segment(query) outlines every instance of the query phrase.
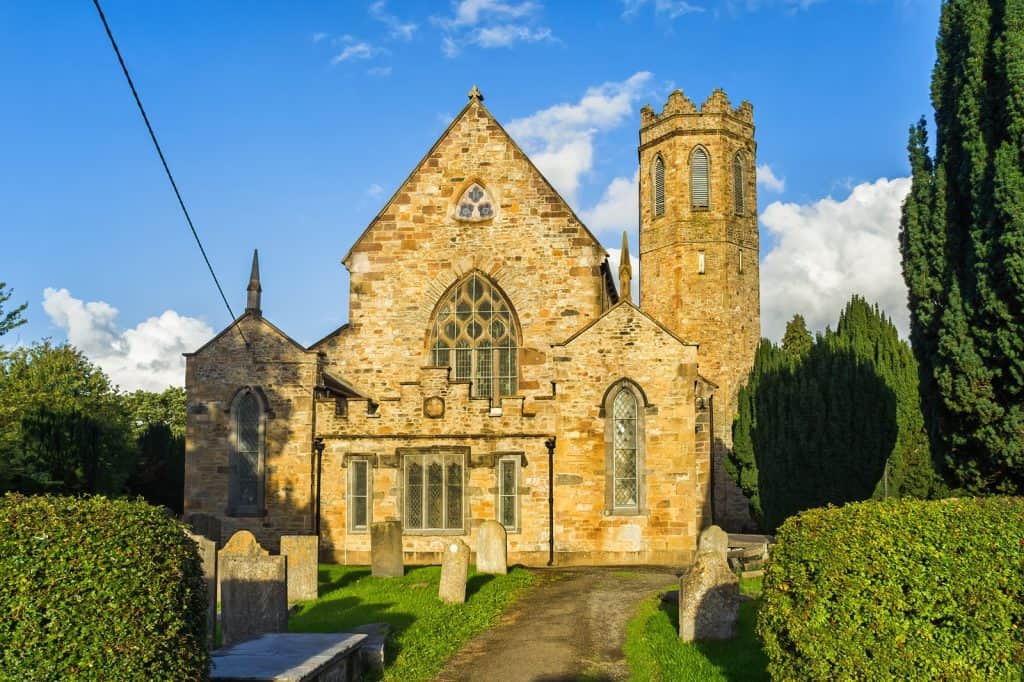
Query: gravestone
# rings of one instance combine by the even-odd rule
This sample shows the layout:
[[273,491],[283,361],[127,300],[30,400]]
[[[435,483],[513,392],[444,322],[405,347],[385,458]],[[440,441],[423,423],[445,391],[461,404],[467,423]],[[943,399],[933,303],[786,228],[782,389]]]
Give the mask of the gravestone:
[[446,603],[464,603],[466,598],[466,585],[468,577],[469,557],[469,547],[460,539],[454,539],[447,547],[443,558],[439,589],[439,598]]
[[679,637],[684,641],[724,640],[735,637],[737,629],[739,601],[739,580],[727,564],[728,537],[718,526],[712,526],[701,533],[697,556],[693,566],[687,574],[681,578],[679,594]]
[[482,523],[478,529],[476,567],[478,572],[493,574],[507,574],[507,533],[503,525],[493,520],[487,520]]
[[371,524],[371,560],[372,576],[377,577],[403,577],[404,571],[402,540],[402,525],[400,521],[385,521]]
[[220,519],[209,514],[201,513],[193,513],[184,519],[185,523],[191,528],[193,533],[203,536],[211,540],[218,546],[221,544],[221,536],[222,528]]
[[[222,565],[225,558],[233,556],[268,556],[268,552],[260,546],[254,535],[249,530],[240,530],[233,534],[226,544],[217,553],[218,565]],[[222,603],[222,579],[218,582],[217,591],[217,601]]]
[[242,555],[222,555],[219,562],[221,591],[221,619],[222,645],[227,646],[267,633],[287,631],[288,608],[286,556]]
[[217,575],[217,557],[216,544],[212,539],[186,531],[186,535],[197,544],[199,556],[202,562],[203,574],[208,596],[207,621],[207,644],[212,649],[214,638],[216,622],[217,588],[218,584]]
[[288,602],[315,600],[318,596],[318,537],[314,535],[282,535],[280,542],[280,554],[287,557]]

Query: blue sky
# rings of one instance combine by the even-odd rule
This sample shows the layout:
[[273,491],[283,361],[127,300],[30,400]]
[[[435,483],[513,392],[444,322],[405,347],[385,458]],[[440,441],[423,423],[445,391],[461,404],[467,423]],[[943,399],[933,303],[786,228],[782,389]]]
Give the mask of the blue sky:
[[[764,332],[775,338],[793,312],[803,312],[817,329],[831,322],[853,290],[875,299],[906,327],[894,234],[908,169],[905,150],[908,125],[931,110],[928,95],[940,3],[913,0],[846,2],[823,0],[532,2],[496,0],[281,3],[133,2],[106,0],[104,8],[234,312],[242,310],[252,248],[260,248],[266,316],[302,343],[313,343],[347,318],[347,278],[339,259],[464,103],[470,86],[478,84],[491,111],[512,132],[609,248],[629,229],[636,246],[634,181],[639,108],[648,101],[658,110],[677,86],[700,104],[716,86],[754,105],[759,147]],[[91,2],[0,3],[0,57],[7,66],[0,111],[0,225],[4,234],[0,276],[28,306],[29,324],[4,338],[7,344],[70,338],[126,388],[183,382],[178,356],[230,322],[174,200]]]

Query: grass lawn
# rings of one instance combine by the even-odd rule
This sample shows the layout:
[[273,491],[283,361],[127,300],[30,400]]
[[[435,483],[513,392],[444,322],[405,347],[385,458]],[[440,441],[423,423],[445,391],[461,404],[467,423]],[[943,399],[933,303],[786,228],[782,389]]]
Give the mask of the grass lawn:
[[535,578],[523,568],[512,568],[508,575],[477,574],[471,569],[467,589],[466,604],[445,605],[437,597],[440,566],[407,568],[403,578],[373,578],[368,567],[321,564],[319,568],[319,600],[301,603],[299,610],[289,621],[289,630],[293,632],[339,632],[358,625],[376,622],[388,622],[392,629],[386,649],[385,680],[414,680],[429,679],[441,669],[445,660],[457,651],[466,641],[495,623],[503,612]]
[[[740,602],[738,636],[735,640],[720,642],[682,643],[678,637],[678,611],[675,604],[665,604],[656,596],[641,603],[637,613],[627,626],[627,635],[624,649],[631,673],[631,680],[712,682],[717,681],[769,681],[766,669],[767,661],[754,631],[759,600]],[[760,596],[761,578],[741,580],[740,588],[743,593],[752,596]]]

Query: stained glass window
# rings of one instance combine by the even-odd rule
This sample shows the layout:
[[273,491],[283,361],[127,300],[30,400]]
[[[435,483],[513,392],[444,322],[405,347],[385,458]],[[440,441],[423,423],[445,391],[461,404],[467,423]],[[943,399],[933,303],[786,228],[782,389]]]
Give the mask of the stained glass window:
[[495,204],[488,191],[477,183],[473,183],[464,191],[457,204],[456,214],[460,220],[474,221],[485,220],[493,217],[495,212]]
[[233,515],[254,515],[260,513],[261,499],[261,458],[262,450],[261,427],[262,408],[259,398],[252,390],[247,389],[237,395],[233,408],[233,446],[230,457],[229,507]]
[[498,516],[499,522],[509,531],[515,529],[517,525],[518,463],[515,459],[511,458],[499,459],[498,476],[499,503]]
[[433,530],[455,530],[463,528],[463,456],[455,453],[406,454],[404,459],[405,475],[405,527],[410,530],[426,531]]
[[365,531],[369,526],[370,509],[369,504],[371,498],[370,491],[370,462],[366,459],[353,459],[349,465],[350,472],[349,493],[349,508],[350,530],[357,531]]
[[431,330],[430,351],[432,365],[453,367],[453,379],[473,381],[473,394],[477,397],[491,397],[497,395],[514,395],[518,388],[518,343],[514,315],[510,304],[499,290],[481,275],[474,273],[453,287],[437,307]]
[[630,389],[622,388],[613,401],[613,504],[616,509],[634,509],[639,506],[638,495],[637,464],[637,401]]

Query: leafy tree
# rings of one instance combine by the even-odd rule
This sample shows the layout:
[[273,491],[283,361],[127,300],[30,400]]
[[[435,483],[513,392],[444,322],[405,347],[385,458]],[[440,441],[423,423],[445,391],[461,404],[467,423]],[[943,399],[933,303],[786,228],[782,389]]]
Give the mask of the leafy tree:
[[796,314],[787,324],[782,341],[782,349],[789,355],[795,358],[805,355],[813,346],[814,341],[812,336],[806,325],[806,322],[802,315]]
[[66,344],[57,346],[44,342],[5,353],[0,366],[0,489],[28,492],[90,493],[119,494],[136,460],[127,415],[116,392],[103,372],[87,360],[81,352]]
[[765,527],[773,528],[794,513],[812,507],[882,496],[936,497],[945,491],[932,466],[917,399],[917,368],[911,351],[881,311],[856,295],[842,312],[836,329],[810,340],[804,321],[797,315],[787,327],[787,338],[780,347],[765,339],[759,344],[750,378],[739,394],[739,413],[734,425],[734,448],[726,464],[751,501],[752,511]]
[[166,506],[179,513],[183,510],[185,439],[185,390],[179,387],[170,387],[160,393],[139,390],[123,396],[123,403],[128,413],[138,450],[138,458],[135,470],[127,483],[128,492],[141,495],[150,503]]
[[25,324],[28,321],[21,315],[27,309],[27,302],[6,313],[3,305],[12,297],[12,291],[6,289],[6,282],[0,282],[0,337],[13,329]]
[[912,171],[912,189],[904,205],[900,232],[904,275],[909,291],[912,345],[920,367],[920,395],[933,451],[941,458],[953,483],[973,492],[1024,493],[1024,325],[1024,77],[1019,56],[1024,53],[1024,7],[1017,3],[970,0],[951,0],[943,4],[931,91],[937,133],[934,158],[929,156],[925,121],[911,128],[908,148]]

